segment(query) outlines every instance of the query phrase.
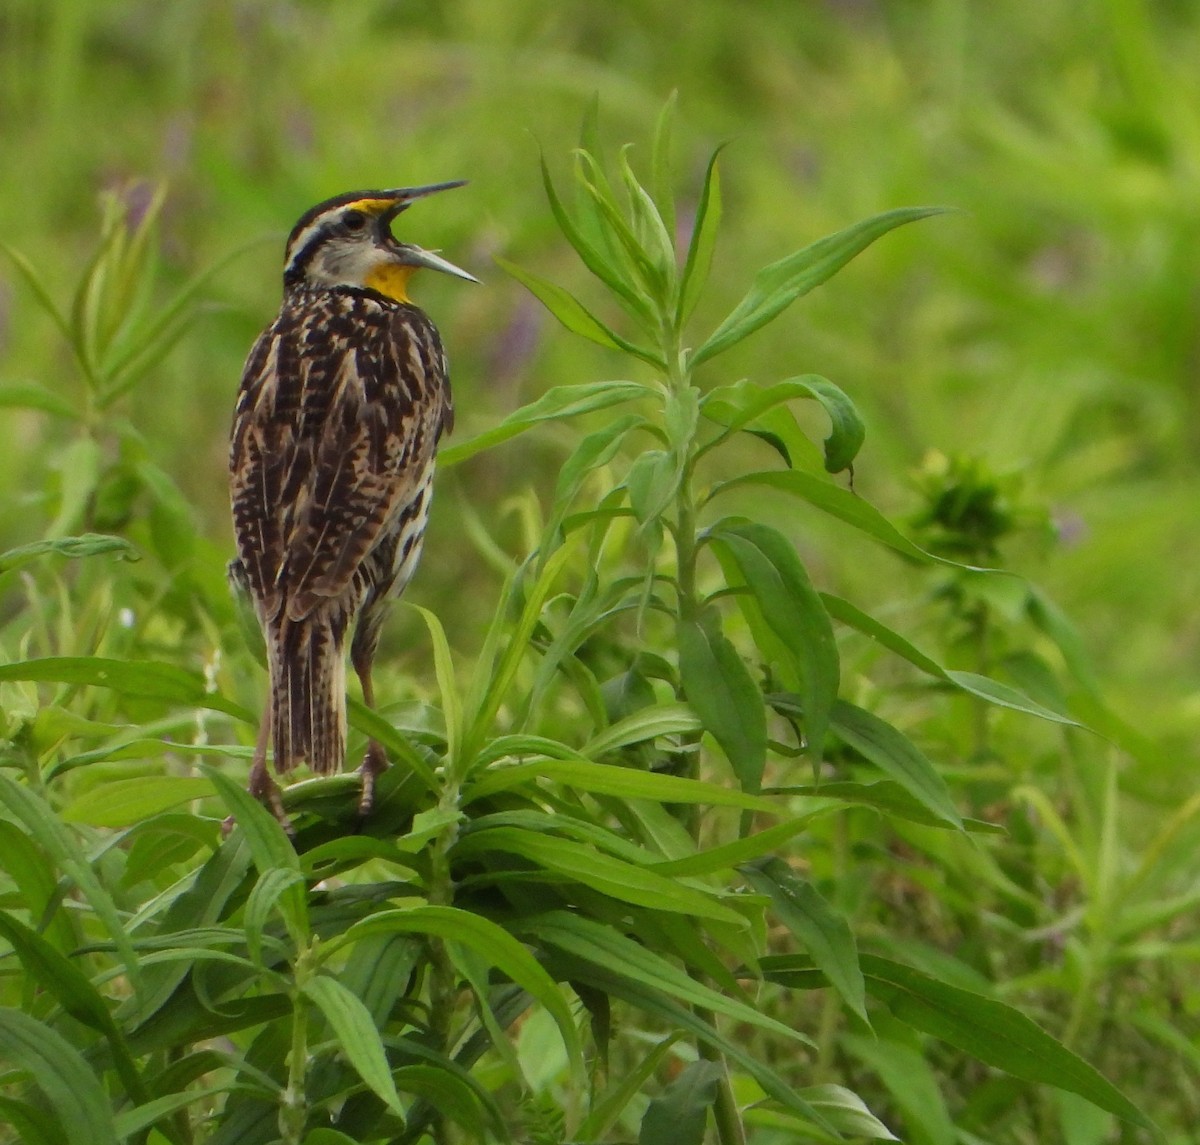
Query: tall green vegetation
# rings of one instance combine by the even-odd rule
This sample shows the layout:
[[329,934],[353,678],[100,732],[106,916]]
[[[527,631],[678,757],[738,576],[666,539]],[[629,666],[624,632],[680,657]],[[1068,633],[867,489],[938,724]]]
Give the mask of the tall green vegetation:
[[[407,698],[376,714],[352,705],[352,728],[385,744],[393,758],[369,822],[357,823],[353,775],[301,781],[285,791],[296,843],[240,788],[261,674],[222,584],[220,555],[192,535],[185,500],[122,424],[120,397],[181,319],[190,291],[164,311],[129,319],[121,289],[153,296],[152,220],[113,215],[72,307],[60,307],[26,262],[22,273],[79,359],[91,414],[76,431],[97,457],[38,544],[6,554],[0,572],[22,575],[23,609],[4,629],[3,689],[9,740],[0,774],[0,879],[2,1116],[25,1145],[226,1145],[457,1141],[741,1143],[897,1139],[921,1143],[1152,1140],[1128,1062],[1178,1056],[1180,1038],[1165,1022],[1112,1033],[1112,1002],[1150,934],[1195,902],[1172,893],[1177,841],[1197,810],[1184,804],[1132,869],[1121,864],[1115,756],[1082,722],[1139,746],[1097,696],[1068,624],[1043,593],[989,566],[1022,517],[1017,489],[976,463],[930,465],[923,478],[927,505],[913,540],[855,492],[849,478],[866,429],[848,392],[817,375],[747,380],[723,373],[725,355],[891,230],[938,213],[921,207],[877,214],[751,273],[745,297],[711,329],[696,323],[723,214],[718,155],[711,157],[684,224],[672,164],[668,105],[638,175],[628,148],[607,160],[592,121],[574,155],[569,196],[542,167],[550,214],[601,290],[590,305],[528,270],[507,266],[568,330],[624,357],[624,379],[570,378],[442,456],[443,473],[548,427],[567,448],[554,485],[523,496],[527,550],[512,556],[476,515],[462,517],[477,553],[505,576],[475,648],[454,648],[436,614],[414,605],[426,651]],[[928,598],[911,606],[946,636],[934,654],[902,634],[913,626],[817,587],[823,544],[860,544],[872,568],[924,578]],[[1032,741],[1077,774],[1073,808],[1051,799],[1016,757]],[[1078,919],[1055,926],[1044,900],[1047,861],[1066,864],[1086,890]],[[73,421],[76,407],[40,385],[8,397]]]

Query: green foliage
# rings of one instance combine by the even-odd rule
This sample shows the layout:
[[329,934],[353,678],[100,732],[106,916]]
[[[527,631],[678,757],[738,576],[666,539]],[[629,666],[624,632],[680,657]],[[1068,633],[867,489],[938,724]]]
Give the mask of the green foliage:
[[[628,337],[534,274],[512,270],[567,328],[656,370],[644,380],[561,386],[447,453],[461,464],[538,426],[563,425],[621,403],[634,411],[577,437],[532,552],[512,565],[479,652],[464,664],[434,612],[421,607],[437,700],[383,717],[356,707],[353,724],[380,737],[402,762],[382,779],[373,818],[355,832],[351,776],[295,783],[284,795],[297,823],[296,839],[207,756],[246,757],[241,743],[210,743],[208,720],[232,731],[253,721],[215,675],[160,660],[81,654],[23,657],[0,669],[7,686],[53,687],[12,741],[24,782],[0,782],[15,862],[0,932],[36,990],[0,1016],[0,1044],[14,1070],[8,1117],[31,1140],[275,1142],[518,1140],[600,1140],[623,1123],[642,1140],[734,1141],[784,1125],[814,1140],[893,1135],[850,1088],[827,1083],[839,1042],[891,1084],[920,1036],[932,1037],[1022,1082],[1062,1087],[1134,1125],[1150,1126],[1142,1111],[1083,1059],[1013,1006],[904,963],[860,952],[853,915],[796,864],[798,842],[843,837],[869,808],[893,832],[915,823],[959,840],[966,826],[940,768],[895,722],[847,700],[837,620],[981,703],[1070,722],[1009,684],[944,667],[855,606],[817,592],[792,540],[779,527],[742,515],[715,516],[713,497],[756,483],[825,511],[838,523],[958,578],[986,575],[922,550],[836,481],[863,443],[863,424],[847,394],[819,377],[701,388],[693,367],[747,337],[887,231],[933,211],[890,211],[812,245],[760,272],[748,296],[691,352],[685,340],[711,252],[720,200],[713,156],[686,252],[674,249],[668,109],[657,126],[653,192],[641,184],[622,151],[614,181],[588,143],[576,153],[577,206],[572,214],[542,167],[552,210],[566,237],[635,327]],[[90,536],[34,543],[8,556],[12,569],[54,555],[127,555],[121,539]],[[765,438],[785,467],[723,477],[741,433]],[[535,1074],[507,1030],[546,1016],[554,1033]],[[832,424],[822,461],[791,412],[792,401],[817,401]],[[659,1047],[638,1066],[635,1045],[613,1027],[615,1010],[655,1034]],[[154,739],[187,710],[204,721],[190,743]],[[818,1021],[786,994],[831,985]],[[806,955],[772,953],[771,925],[780,923]],[[642,1093],[673,1058],[681,1069],[642,1109]],[[868,1052],[859,1032],[884,1016],[889,1037]],[[786,992],[764,1010],[749,990]],[[78,316],[112,305],[97,285],[97,295]],[[119,778],[118,761],[136,762],[144,774]],[[236,825],[227,839],[218,828],[223,807]]]
[[[0,21],[11,192],[0,206],[0,468],[13,495],[0,508],[0,710],[0,1139],[25,1142],[706,1141],[1121,1142],[1192,1139],[1200,1111],[1194,937],[1198,797],[1184,765],[1194,754],[1194,322],[1196,19],[1182,7],[974,6],[764,6],[750,21],[728,6],[419,5],[145,6],[15,3]],[[400,229],[479,265],[499,243],[514,277],[455,294],[421,283],[452,354],[460,430],[447,445],[426,561],[381,667],[381,713],[351,702],[351,728],[384,742],[393,761],[371,823],[357,831],[353,775],[299,781],[284,794],[299,829],[295,847],[241,790],[264,679],[225,585],[224,435],[241,355],[275,301],[281,234],[233,264],[224,260],[327,193],[463,175],[471,195]],[[622,137],[649,141],[615,152],[593,112],[565,173],[557,142],[593,90]],[[885,210],[911,201],[953,202],[969,213],[883,234],[926,213]],[[689,122],[673,145],[674,102],[654,112],[679,83]],[[552,144],[538,169],[527,128]],[[991,568],[1034,569],[1044,588]]]

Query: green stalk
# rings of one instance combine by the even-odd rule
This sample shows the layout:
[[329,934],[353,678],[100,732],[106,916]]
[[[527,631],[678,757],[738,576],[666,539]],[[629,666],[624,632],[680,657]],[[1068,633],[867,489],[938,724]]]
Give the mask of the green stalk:
[[300,981],[307,971],[303,952],[297,962],[295,973],[296,981],[292,1001],[292,1043],[288,1059],[288,1082],[281,1094],[278,1121],[282,1145],[302,1145],[308,1109],[306,1095],[308,1002],[302,992]]
[[[430,958],[430,1030],[434,1046],[449,1057],[455,992],[455,972],[445,941],[438,936],[427,939]],[[453,905],[454,887],[448,854],[457,839],[459,830],[456,817],[434,839],[430,852],[430,872],[427,899],[431,905],[448,906]],[[458,810],[462,783],[447,760],[446,771],[447,779],[439,803],[439,810]],[[454,1125],[439,1112],[434,1115],[432,1132],[436,1145],[453,1145]]]
[[[697,514],[693,483],[694,468],[697,455],[695,436],[680,447],[686,449],[686,458],[676,497],[674,539],[676,554],[677,607],[680,620],[692,619],[698,613],[700,604],[696,583],[697,545]],[[746,1145],[745,1132],[726,1063],[722,1052],[701,1042],[698,1047],[701,1057],[719,1063],[721,1070],[713,1111],[719,1145]],[[680,331],[665,317],[661,328],[663,356],[669,366],[667,380],[669,392],[679,392],[693,385],[680,344]],[[684,746],[693,749],[686,752],[690,778],[699,778],[699,754],[700,733],[690,733],[684,740]],[[688,810],[687,828],[694,839],[699,835],[699,807],[693,804]],[[716,1015],[697,1007],[696,1014],[715,1029]]]

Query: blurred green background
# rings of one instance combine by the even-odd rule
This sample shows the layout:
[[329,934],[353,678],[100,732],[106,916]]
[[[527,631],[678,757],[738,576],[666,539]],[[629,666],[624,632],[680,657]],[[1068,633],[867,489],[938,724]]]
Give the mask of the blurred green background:
[[[210,282],[196,324],[128,402],[126,413],[193,505],[199,534],[231,550],[224,472],[229,415],[245,350],[278,305],[281,241],[296,216],[318,199],[350,188],[468,178],[471,186],[413,209],[399,231],[480,274],[484,287],[422,279],[418,292],[450,346],[461,434],[471,434],[552,384],[612,376],[627,364],[568,336],[490,261],[499,252],[598,300],[552,225],[539,182],[538,145],[563,177],[582,114],[597,96],[606,141],[645,140],[666,95],[679,91],[678,172],[685,202],[713,146],[724,141],[725,224],[700,329],[733,306],[756,267],[874,211],[910,204],[946,204],[962,211],[887,237],[835,280],[723,362],[713,385],[744,375],[766,381],[810,371],[831,377],[859,403],[870,427],[855,486],[897,520],[920,510],[915,470],[929,450],[973,456],[1011,482],[1031,521],[1046,513],[1052,527],[1024,529],[1004,552],[1010,565],[1044,586],[1077,622],[1114,708],[1151,738],[1177,750],[1181,776],[1198,726],[1197,307],[1200,297],[1200,9],[1183,0],[1001,5],[933,0],[689,0],[688,4],[611,0],[368,0],[352,3],[111,0],[7,1],[0,10],[0,237],[30,258],[63,304],[95,244],[103,189],[120,189],[131,212],[165,180],[160,289],[167,289],[258,238]],[[471,507],[499,521],[506,497],[551,486],[560,452],[552,435],[465,466],[445,479],[416,598],[448,610],[460,637],[491,605],[470,606],[481,557],[461,536]],[[71,432],[37,412],[6,409],[0,434],[0,545],[38,538],[57,511],[60,451]],[[70,355],[8,262],[0,262],[0,384],[33,379],[72,395]],[[813,573],[826,587],[887,581],[895,563],[870,551],[824,545]]]

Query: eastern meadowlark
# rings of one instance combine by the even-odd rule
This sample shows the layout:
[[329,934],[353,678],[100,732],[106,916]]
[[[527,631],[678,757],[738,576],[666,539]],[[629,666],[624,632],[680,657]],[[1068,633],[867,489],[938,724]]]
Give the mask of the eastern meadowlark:
[[[271,685],[250,772],[249,788],[288,827],[278,788],[267,768],[267,745],[273,745],[275,770],[282,775],[303,761],[321,775],[344,766],[346,729],[345,645],[352,628],[350,656],[367,704],[373,706],[372,665],[388,603],[402,592],[417,566],[428,516],[437,442],[452,427],[453,411],[445,353],[435,325],[408,297],[409,278],[424,267],[476,282],[473,276],[428,250],[395,240],[391,222],[417,198],[462,185],[459,181],[406,189],[349,192],[317,205],[302,216],[287,239],[282,310],[257,340],[246,361],[235,414],[230,454],[231,494],[238,555],[229,568],[232,581],[249,594],[265,638]],[[376,775],[388,765],[383,746],[372,740],[362,764],[361,814],[371,809]]]

